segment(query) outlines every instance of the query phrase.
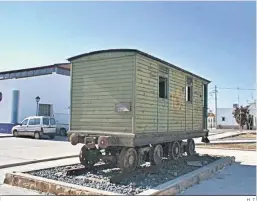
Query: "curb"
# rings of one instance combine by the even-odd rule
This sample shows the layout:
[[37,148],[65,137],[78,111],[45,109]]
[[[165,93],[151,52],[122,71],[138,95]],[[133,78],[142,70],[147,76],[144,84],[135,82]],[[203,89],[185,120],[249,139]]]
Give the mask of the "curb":
[[37,176],[33,176],[25,173],[7,173],[4,180],[4,183],[9,185],[21,187],[26,188],[31,190],[35,190],[39,191],[56,195],[87,195],[91,196],[102,195],[122,195],[120,194],[110,192],[82,186],[77,185],[63,182],[50,179],[42,178]]
[[235,157],[225,157],[223,158],[218,160],[208,165],[198,169],[192,172],[188,173],[173,180],[172,180],[160,185],[153,189],[150,189],[139,194],[137,195],[175,195],[194,185],[194,184],[198,184],[202,181],[206,179],[211,177],[214,173],[218,172],[226,166],[230,165],[235,161]]
[[71,156],[66,156],[58,157],[43,159],[37,160],[27,161],[25,162],[15,163],[4,165],[0,165],[0,169],[8,168],[13,167],[26,165],[38,163],[51,161],[65,159],[71,158],[78,157],[78,155],[69,155]]
[[0,138],[6,138],[15,137],[12,135],[9,136],[5,135],[1,136],[0,134]]

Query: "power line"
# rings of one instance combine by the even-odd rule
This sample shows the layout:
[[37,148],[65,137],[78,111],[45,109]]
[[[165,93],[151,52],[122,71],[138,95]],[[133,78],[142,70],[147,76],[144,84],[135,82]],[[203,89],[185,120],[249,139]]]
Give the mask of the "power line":
[[231,90],[255,90],[257,89],[253,89],[239,88],[227,88],[217,87],[218,89]]

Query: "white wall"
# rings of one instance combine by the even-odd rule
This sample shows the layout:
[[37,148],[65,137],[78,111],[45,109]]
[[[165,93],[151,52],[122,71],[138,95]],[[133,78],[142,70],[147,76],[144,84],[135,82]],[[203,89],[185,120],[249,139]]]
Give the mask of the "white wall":
[[0,104],[0,123],[10,123],[11,119],[11,105],[12,103],[11,98],[12,90],[16,89],[20,91],[19,114],[18,120],[20,121],[26,117],[32,115],[36,115],[36,111],[37,107],[35,99],[36,95],[40,97],[40,103],[45,104],[53,104],[53,111],[55,116],[60,123],[69,123],[69,111],[68,107],[70,106],[70,77],[53,73],[54,74],[31,77],[15,79],[0,80],[0,90],[3,94],[3,100]]
[[215,128],[216,126],[215,121],[215,117],[211,117],[213,116],[207,118],[207,127],[210,128]]
[[[234,117],[233,116],[232,111],[233,113],[233,108],[217,108],[217,127],[218,125],[225,126],[238,126],[238,124],[236,122]],[[225,121],[222,121],[222,117],[225,117]]]

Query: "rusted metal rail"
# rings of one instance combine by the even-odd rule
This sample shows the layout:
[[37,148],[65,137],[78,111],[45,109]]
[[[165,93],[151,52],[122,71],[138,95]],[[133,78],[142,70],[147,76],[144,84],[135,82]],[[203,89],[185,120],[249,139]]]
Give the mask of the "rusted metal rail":
[[80,175],[90,171],[91,172],[98,172],[96,171],[112,168],[114,168],[114,165],[108,164],[102,164],[100,165],[96,165],[92,168],[89,168],[91,169],[85,167],[77,168],[73,168],[66,171],[66,175]]

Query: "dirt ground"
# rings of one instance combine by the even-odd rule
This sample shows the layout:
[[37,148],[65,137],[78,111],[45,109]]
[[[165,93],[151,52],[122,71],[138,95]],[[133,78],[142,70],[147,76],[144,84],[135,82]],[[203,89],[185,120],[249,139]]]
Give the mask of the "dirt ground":
[[195,147],[204,148],[221,149],[229,149],[240,150],[244,150],[255,151],[256,149],[256,143],[236,143],[232,144],[206,144],[198,145]]

